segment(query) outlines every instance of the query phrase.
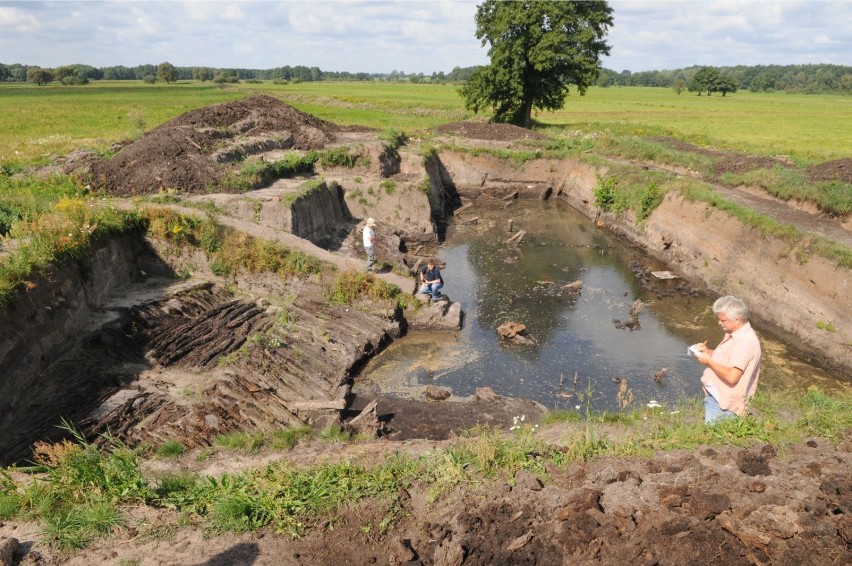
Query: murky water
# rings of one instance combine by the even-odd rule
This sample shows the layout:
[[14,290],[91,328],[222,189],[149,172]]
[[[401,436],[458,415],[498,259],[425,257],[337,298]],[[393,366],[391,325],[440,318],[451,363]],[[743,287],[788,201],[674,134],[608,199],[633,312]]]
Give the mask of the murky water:
[[[515,202],[507,208],[502,201],[477,206],[478,224],[452,229],[438,256],[446,263],[444,294],[461,303],[465,314],[463,329],[457,333],[410,333],[373,359],[356,379],[356,390],[376,390],[402,397],[419,396],[427,384],[449,387],[459,396],[471,395],[477,387],[490,386],[500,395],[531,398],[551,408],[575,408],[589,398],[592,410],[618,410],[632,393],[632,407],[654,401],[669,408],[683,398],[701,395],[699,379],[703,368],[687,351],[688,345],[705,340],[714,347],[723,336],[710,309],[714,297],[669,296],[660,298],[653,292],[644,291],[629,268],[630,261],[638,259],[653,269],[664,269],[602,231],[569,206],[556,202]],[[763,343],[762,387],[800,387],[816,384],[829,390],[849,386],[848,382],[795,358],[785,345],[755,325]],[[524,324],[533,344],[512,344],[498,337],[495,329],[507,320]],[[638,317],[640,327],[632,330],[613,321],[627,322],[633,302],[639,298],[645,305]],[[515,230],[527,230],[520,246],[506,244],[510,218]],[[561,292],[562,286],[580,279],[583,284],[579,297]],[[620,382],[626,379],[627,386],[619,398]]]

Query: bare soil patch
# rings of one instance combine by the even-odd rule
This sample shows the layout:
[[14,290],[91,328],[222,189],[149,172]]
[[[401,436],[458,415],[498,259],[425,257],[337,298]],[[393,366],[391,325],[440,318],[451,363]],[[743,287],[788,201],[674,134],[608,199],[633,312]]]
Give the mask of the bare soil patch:
[[530,130],[510,124],[502,123],[458,122],[440,126],[435,128],[435,132],[442,134],[452,134],[472,139],[494,141],[513,141],[523,139],[538,139],[540,140],[549,139],[548,137]]
[[809,167],[808,171],[810,179],[816,181],[830,181],[837,180],[848,184],[852,184],[852,158],[846,158],[826,162]]
[[796,168],[783,158],[764,156],[756,156],[711,148],[703,148],[677,139],[662,137],[656,139],[665,143],[676,150],[706,155],[714,158],[714,174],[723,175],[727,173],[740,174],[762,169],[770,169],[777,166],[788,168]]

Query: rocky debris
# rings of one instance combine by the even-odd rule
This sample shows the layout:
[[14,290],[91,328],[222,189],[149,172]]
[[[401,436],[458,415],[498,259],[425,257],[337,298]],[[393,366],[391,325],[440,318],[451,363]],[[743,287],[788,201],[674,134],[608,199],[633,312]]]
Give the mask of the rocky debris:
[[521,344],[528,344],[532,343],[532,339],[525,335],[526,327],[524,324],[510,321],[500,325],[497,329],[497,333],[501,338]]
[[344,424],[344,429],[354,434],[360,435],[369,438],[375,438],[383,435],[385,431],[383,422],[379,420],[377,410],[377,400],[372,400],[356,417]]
[[0,538],[0,566],[12,566],[16,563],[13,560],[15,554],[19,546],[19,542],[17,538],[4,536]]
[[435,386],[430,384],[426,386],[425,391],[425,395],[427,399],[434,401],[442,401],[447,399],[452,395],[452,391],[446,388],[440,387]]
[[429,295],[418,294],[417,297],[426,304],[408,318],[408,325],[410,330],[427,331],[458,331],[461,327],[463,314],[460,303],[450,301],[446,295],[442,295],[442,300],[432,301]]
[[580,280],[576,280],[576,281],[566,284],[561,287],[562,292],[571,295],[575,296],[580,294],[582,290],[583,282]]

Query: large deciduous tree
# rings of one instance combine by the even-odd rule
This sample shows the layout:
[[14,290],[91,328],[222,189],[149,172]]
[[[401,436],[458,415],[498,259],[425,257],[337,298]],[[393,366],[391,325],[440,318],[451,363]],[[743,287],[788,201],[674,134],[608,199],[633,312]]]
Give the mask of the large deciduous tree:
[[581,95],[595,82],[600,66],[600,56],[609,54],[609,48],[604,39],[613,21],[611,8],[605,0],[565,1],[556,2],[539,0],[511,1],[487,0],[478,6],[476,17],[477,28],[476,37],[490,46],[488,54],[492,63],[476,71],[460,90],[467,108],[477,113],[486,108],[493,108],[493,120],[530,127],[532,109],[555,110],[563,106],[570,85],[574,84]]

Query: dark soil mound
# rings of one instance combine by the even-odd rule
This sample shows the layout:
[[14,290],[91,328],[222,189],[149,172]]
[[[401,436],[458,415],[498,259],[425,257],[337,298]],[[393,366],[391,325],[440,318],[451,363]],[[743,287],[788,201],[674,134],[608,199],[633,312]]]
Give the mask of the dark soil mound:
[[335,125],[299,111],[270,96],[260,95],[191,111],[159,126],[134,143],[124,146],[114,157],[92,161],[85,172],[91,175],[93,188],[119,196],[154,193],[167,189],[188,193],[201,193],[213,188],[218,189],[229,168],[212,154],[233,146],[242,154],[251,153],[249,142],[263,140],[269,143],[254,143],[257,148],[268,148],[270,143],[278,148],[292,148],[300,150],[319,149],[334,139],[336,132],[341,129]]
[[765,156],[757,156],[701,147],[677,139],[665,137],[659,137],[655,140],[662,142],[676,150],[694,153],[711,157],[715,160],[713,169],[716,175],[723,175],[727,173],[736,174],[741,174],[762,169],[771,169],[777,166],[788,168],[795,168],[783,159]]
[[808,170],[809,178],[814,181],[829,181],[838,180],[848,184],[852,184],[852,158],[843,158],[845,159],[834,160],[811,166]]
[[529,139],[548,139],[546,136],[521,127],[510,124],[497,123],[458,122],[439,126],[434,130],[438,133],[457,135],[473,139],[500,141],[509,141],[528,138]]

